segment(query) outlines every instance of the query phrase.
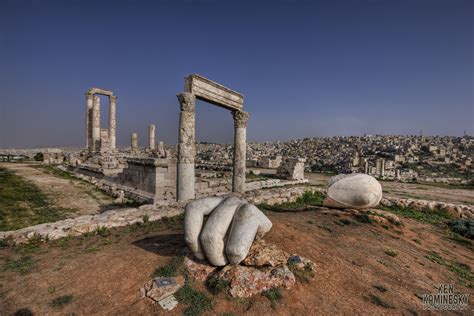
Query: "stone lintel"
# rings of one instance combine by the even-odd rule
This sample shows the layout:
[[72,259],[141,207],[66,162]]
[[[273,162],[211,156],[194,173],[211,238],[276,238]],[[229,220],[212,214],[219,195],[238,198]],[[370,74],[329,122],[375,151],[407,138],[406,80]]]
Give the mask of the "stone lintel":
[[218,83],[196,74],[191,74],[185,78],[185,83],[184,92],[192,93],[199,99],[216,105],[231,110],[236,110],[241,111],[243,108],[243,95]]
[[110,97],[113,96],[113,92],[109,90],[97,88],[90,88],[87,93],[88,95],[92,95],[97,94],[108,96]]

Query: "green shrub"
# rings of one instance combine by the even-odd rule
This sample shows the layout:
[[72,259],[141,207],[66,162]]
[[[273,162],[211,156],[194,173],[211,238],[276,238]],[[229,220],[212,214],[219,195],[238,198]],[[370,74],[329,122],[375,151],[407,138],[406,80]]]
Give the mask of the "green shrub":
[[280,301],[283,296],[282,292],[280,288],[272,288],[268,290],[263,292],[262,295],[269,299],[271,304],[272,309],[276,309],[276,308],[278,301]]
[[203,293],[195,289],[192,284],[188,279],[183,286],[174,294],[178,301],[188,305],[184,311],[184,315],[195,316],[200,315],[205,312],[212,309],[212,300],[207,296]]
[[184,255],[180,255],[180,256],[175,257],[167,264],[163,266],[159,267],[153,272],[151,276],[154,277],[173,277],[177,276],[179,271],[181,270],[184,259]]
[[17,259],[7,259],[4,264],[3,269],[5,270],[9,270],[17,272],[21,274],[26,274],[30,272],[35,267],[37,260],[35,260],[30,256],[23,256]]
[[39,152],[37,153],[33,156],[33,159],[36,161],[42,162],[44,160],[44,156],[42,152]]
[[54,307],[61,307],[72,302],[73,300],[73,296],[71,295],[62,295],[64,296],[60,296],[51,301],[51,305]]
[[392,257],[396,257],[398,255],[397,252],[391,249],[388,249],[384,251],[384,253]]
[[215,276],[210,276],[206,281],[206,285],[209,290],[214,294],[217,294],[223,291],[227,291],[229,290],[230,282],[228,281],[222,280],[219,278]]

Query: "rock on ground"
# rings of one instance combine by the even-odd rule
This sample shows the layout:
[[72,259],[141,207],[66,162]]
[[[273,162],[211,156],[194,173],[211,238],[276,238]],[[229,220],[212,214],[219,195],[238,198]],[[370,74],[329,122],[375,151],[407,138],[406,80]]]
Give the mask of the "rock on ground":
[[[248,255],[240,265],[227,265],[221,268],[217,268],[210,265],[205,261],[201,261],[190,255],[186,256],[184,264],[190,276],[201,281],[206,281],[212,278],[225,282],[229,285],[229,294],[234,297],[249,297],[275,287],[290,289],[296,282],[295,276],[289,268],[287,264],[291,258],[295,257],[280,249],[276,246],[265,242],[261,239],[254,242],[250,250]],[[302,265],[292,263],[296,269],[305,270],[305,263],[314,268],[313,263],[307,259],[303,259]]]
[[338,208],[353,208],[357,209],[362,208],[369,208],[377,206],[382,198],[382,188],[379,182],[373,177],[366,174],[340,174],[330,179],[327,190],[327,196],[323,203],[324,206]]

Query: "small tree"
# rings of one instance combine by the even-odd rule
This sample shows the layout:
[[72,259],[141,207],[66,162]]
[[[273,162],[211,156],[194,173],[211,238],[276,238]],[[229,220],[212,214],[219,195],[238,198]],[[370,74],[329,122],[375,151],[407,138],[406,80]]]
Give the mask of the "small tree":
[[36,161],[43,161],[44,157],[43,153],[41,152],[39,152],[35,154],[33,158]]

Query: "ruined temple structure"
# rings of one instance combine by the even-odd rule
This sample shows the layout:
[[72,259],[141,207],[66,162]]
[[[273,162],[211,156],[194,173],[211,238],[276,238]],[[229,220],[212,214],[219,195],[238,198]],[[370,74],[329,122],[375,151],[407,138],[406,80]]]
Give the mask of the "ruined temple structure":
[[[82,161],[89,165],[98,165],[101,170],[106,170],[106,173],[115,173],[121,170],[120,162],[117,160],[116,139],[116,106],[117,98],[112,91],[98,88],[91,88],[86,93],[86,151],[83,156]],[[101,128],[101,107],[99,94],[109,98],[109,121],[108,128]]]
[[306,160],[302,158],[294,158],[286,157],[277,169],[277,177],[288,180],[304,180],[304,164]]
[[[90,88],[86,94],[86,147],[90,152],[113,151],[116,149],[116,105],[117,97],[113,95],[113,91],[96,88]],[[109,97],[109,124],[108,129],[101,129],[100,123],[101,119],[100,99],[98,95],[103,95]]]
[[[117,150],[116,145],[116,98],[110,90],[91,88],[86,94],[86,149],[78,159],[73,159],[69,168],[75,172],[91,178],[103,188],[115,194],[140,201],[148,201],[159,204],[190,200],[199,197],[211,196],[227,194],[232,191],[242,195],[246,191],[271,186],[285,185],[291,182],[278,179],[271,179],[267,181],[246,183],[246,130],[249,114],[243,110],[243,95],[220,84],[193,73],[185,78],[184,91],[177,95],[180,106],[178,144],[176,150],[172,148],[166,149],[164,144],[156,139],[156,125],[148,124],[148,144],[143,149],[138,146],[138,133],[131,132],[130,150]],[[213,171],[196,171],[195,161],[196,157],[195,130],[195,105],[196,99],[202,100],[226,109],[231,112],[234,122],[234,143],[232,167],[232,176],[228,173],[219,174]],[[100,129],[100,102],[99,95],[108,96],[110,101],[109,128]],[[301,179],[298,167],[295,173],[287,179]]]
[[233,116],[234,122],[234,153],[232,187],[232,191],[244,194],[245,188],[246,154],[246,127],[249,116],[249,113],[243,111],[243,95],[220,84],[196,74],[192,74],[185,78],[184,92],[177,95],[180,105],[179,133],[178,140],[177,167],[177,186],[176,193],[178,201],[190,200],[195,198],[195,157],[196,153],[195,146],[195,100],[199,99],[224,108],[230,110]]

